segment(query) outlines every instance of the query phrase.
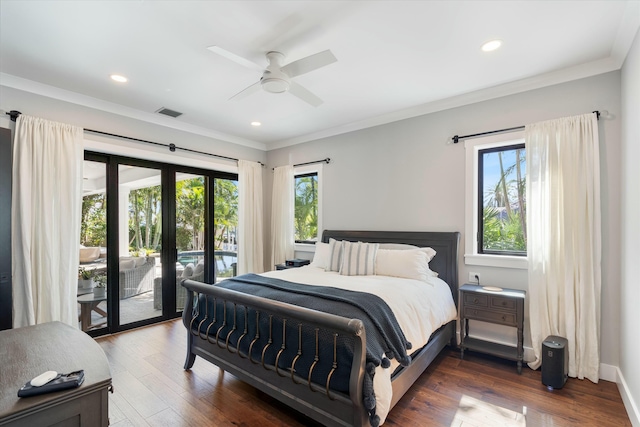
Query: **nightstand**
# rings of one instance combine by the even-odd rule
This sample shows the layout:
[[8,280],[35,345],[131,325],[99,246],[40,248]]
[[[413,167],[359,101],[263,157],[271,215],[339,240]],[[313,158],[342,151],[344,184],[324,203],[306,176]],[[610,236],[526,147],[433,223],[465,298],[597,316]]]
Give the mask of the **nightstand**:
[[311,260],[301,259],[294,259],[292,260],[286,260],[285,263],[278,264],[275,266],[277,271],[278,270],[282,270],[301,267],[305,265],[309,265],[311,262]]
[[[482,352],[507,359],[517,361],[517,372],[521,374],[523,357],[523,332],[525,291],[505,288],[499,291],[489,291],[478,285],[466,284],[460,288],[460,342],[461,358],[463,358],[465,349]],[[475,338],[469,337],[469,319],[513,327],[517,328],[517,346],[511,346],[490,342]]]

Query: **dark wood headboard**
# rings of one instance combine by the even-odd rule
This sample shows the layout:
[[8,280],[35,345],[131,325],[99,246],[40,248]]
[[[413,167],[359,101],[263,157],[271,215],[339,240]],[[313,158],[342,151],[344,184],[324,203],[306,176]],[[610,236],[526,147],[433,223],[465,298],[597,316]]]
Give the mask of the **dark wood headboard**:
[[415,232],[393,231],[363,231],[341,230],[324,230],[322,237],[322,242],[328,243],[329,239],[378,243],[397,243],[408,244],[420,247],[431,247],[438,253],[429,263],[430,268],[438,273],[440,278],[450,286],[454,300],[457,306],[458,294],[458,248],[460,237],[460,232]]

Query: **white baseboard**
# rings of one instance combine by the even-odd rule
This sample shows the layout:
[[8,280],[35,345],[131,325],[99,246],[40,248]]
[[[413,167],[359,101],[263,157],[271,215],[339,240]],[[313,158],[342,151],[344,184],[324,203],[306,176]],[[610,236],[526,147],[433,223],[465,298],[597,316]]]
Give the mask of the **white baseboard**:
[[[617,383],[619,376],[619,371],[618,367],[611,365],[600,363],[599,379]],[[523,349],[524,352],[523,357],[525,363],[535,360],[533,348],[528,346],[524,346]],[[496,337],[491,337],[478,335],[474,335],[475,338],[482,339],[487,341],[505,345],[513,345],[513,343],[496,339]],[[460,343],[460,336],[459,331],[456,331],[457,338],[457,342]]]
[[640,427],[640,411],[628,388],[623,376],[619,368],[615,368],[617,375],[617,383],[620,394],[631,423],[635,427]]
[[619,369],[615,366],[601,363],[599,369],[599,379],[612,382],[617,382],[618,378]]

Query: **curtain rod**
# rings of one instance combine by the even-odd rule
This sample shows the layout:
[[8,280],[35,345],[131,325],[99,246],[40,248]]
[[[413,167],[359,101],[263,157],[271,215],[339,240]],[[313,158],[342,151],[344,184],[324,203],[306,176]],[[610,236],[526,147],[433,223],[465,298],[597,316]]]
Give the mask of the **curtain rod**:
[[[82,129],[87,132],[129,140],[158,146],[167,147],[171,152],[175,152],[177,150],[215,157],[220,159],[237,162],[239,159],[230,157],[187,148],[179,147],[172,143],[168,144],[145,140],[111,133],[90,129]],[[11,121],[15,122],[22,113],[14,110],[4,113],[10,116]],[[258,161],[263,166],[265,165]]]
[[[296,164],[293,165],[293,167],[296,167],[308,165],[312,164],[323,163],[329,164],[331,160],[330,158],[326,158],[324,159],[307,162]],[[272,170],[275,170],[275,168],[272,168]]]
[[[453,143],[457,144],[461,138],[462,139],[476,137],[493,134],[518,130],[521,130],[525,128],[524,124],[523,126],[519,126],[510,128],[503,129],[490,131],[479,133],[467,135],[460,136],[455,134],[452,138]],[[598,120],[599,120],[601,114],[598,110],[591,112],[595,114]]]

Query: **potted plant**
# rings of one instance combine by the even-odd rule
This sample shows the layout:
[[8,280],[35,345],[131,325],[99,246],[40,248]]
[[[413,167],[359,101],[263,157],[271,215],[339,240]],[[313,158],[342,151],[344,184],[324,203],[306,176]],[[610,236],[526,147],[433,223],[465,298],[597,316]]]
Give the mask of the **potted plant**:
[[94,282],[95,282],[93,290],[94,296],[100,298],[104,298],[106,295],[106,286],[107,278],[106,274],[100,274],[95,277]]
[[78,270],[78,289],[90,289],[94,286],[93,275],[94,277],[93,270],[88,270],[81,267]]

